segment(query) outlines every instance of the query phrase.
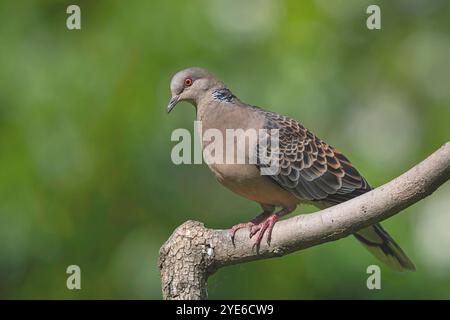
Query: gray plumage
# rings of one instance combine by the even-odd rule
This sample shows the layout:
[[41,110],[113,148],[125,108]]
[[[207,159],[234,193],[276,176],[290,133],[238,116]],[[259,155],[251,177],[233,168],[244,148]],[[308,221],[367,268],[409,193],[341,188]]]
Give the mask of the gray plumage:
[[[267,176],[261,175],[260,171],[264,166],[260,161],[253,165],[247,161],[243,164],[208,164],[210,168],[220,182],[234,192],[260,204],[264,210],[262,214],[248,223],[236,225],[231,229],[232,237],[239,228],[248,227],[252,235],[258,234],[256,242],[257,247],[266,231],[269,243],[273,226],[278,218],[293,211],[297,204],[306,203],[322,208],[328,207],[351,199],[371,190],[370,186],[366,180],[343,154],[320,139],[294,119],[241,102],[225,85],[205,69],[197,68],[189,68],[179,72],[172,78],[171,85],[172,98],[167,109],[169,113],[179,101],[188,101],[196,107],[198,121],[202,121],[203,130],[213,128],[225,133],[225,129],[279,129],[279,150],[274,151],[279,158],[280,169],[276,174]],[[355,237],[377,257],[388,265],[397,270],[414,270],[414,265],[379,223],[355,233]],[[275,207],[282,207],[280,211],[274,213]],[[270,145],[263,151],[272,152]],[[203,143],[203,148],[207,147],[208,143]]]

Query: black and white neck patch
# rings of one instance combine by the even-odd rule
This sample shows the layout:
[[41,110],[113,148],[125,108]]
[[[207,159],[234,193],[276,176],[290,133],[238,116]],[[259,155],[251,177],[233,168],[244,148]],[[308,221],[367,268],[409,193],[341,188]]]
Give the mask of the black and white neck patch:
[[212,93],[212,95],[215,100],[228,102],[232,102],[235,97],[228,88],[222,88],[220,89],[214,90]]

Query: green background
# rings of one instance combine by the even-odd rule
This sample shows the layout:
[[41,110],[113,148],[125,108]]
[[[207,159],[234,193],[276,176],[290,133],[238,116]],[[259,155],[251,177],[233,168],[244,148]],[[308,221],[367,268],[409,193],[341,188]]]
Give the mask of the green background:
[[[343,151],[374,186],[379,186],[413,166],[448,140],[450,113],[450,5],[449,1],[293,1],[262,0],[124,1],[0,1],[0,298],[60,298],[64,299],[99,298],[161,298],[157,258],[159,248],[177,226],[191,218],[214,228],[225,228],[256,216],[259,206],[230,192],[217,183],[205,165],[175,165],[170,161],[171,133],[175,128],[193,128],[194,108],[182,102],[170,116],[165,113],[171,76],[179,70],[191,66],[207,67],[244,101],[296,118],[328,143]],[[426,199],[383,223],[417,265],[416,273],[396,273],[382,266],[382,290],[369,291],[366,287],[366,266],[379,263],[351,237],[275,259],[249,263],[222,269],[210,279],[210,298],[270,298],[281,299],[352,298],[450,298],[450,189],[448,184]],[[66,8],[70,3],[81,6],[82,30],[69,31],[66,27]],[[66,268],[74,263],[82,269],[82,291],[66,289]],[[381,6],[381,30],[371,31],[366,28],[366,8],[370,3]],[[314,210],[308,207],[297,209],[296,214]]]

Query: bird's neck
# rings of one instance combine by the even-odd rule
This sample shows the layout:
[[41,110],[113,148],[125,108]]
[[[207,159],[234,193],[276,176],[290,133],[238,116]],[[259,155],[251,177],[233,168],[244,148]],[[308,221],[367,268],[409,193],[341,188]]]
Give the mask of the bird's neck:
[[211,95],[213,100],[220,102],[232,102],[237,99],[235,95],[227,88],[225,87],[220,87],[222,88],[217,88],[212,90]]
[[236,108],[240,101],[229,89],[224,86],[219,86],[212,88],[205,92],[198,101],[194,104],[197,110],[197,120],[201,121],[209,111],[214,112],[217,116],[223,112],[225,113],[231,109]]

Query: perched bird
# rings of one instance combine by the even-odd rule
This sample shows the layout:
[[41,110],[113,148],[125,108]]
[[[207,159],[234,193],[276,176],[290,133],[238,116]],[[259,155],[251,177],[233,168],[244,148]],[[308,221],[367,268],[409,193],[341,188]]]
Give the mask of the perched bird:
[[[320,139],[294,119],[244,103],[237,98],[224,84],[205,69],[193,67],[180,71],[173,76],[170,86],[172,96],[167,108],[167,112],[171,111],[179,101],[188,101],[196,107],[197,120],[202,122],[202,129],[216,129],[224,132],[228,129],[277,129],[279,136],[278,160],[280,164],[279,169],[274,175],[262,175],[261,170],[264,165],[260,163],[208,163],[209,167],[222,184],[237,194],[257,202],[262,206],[263,212],[248,223],[240,223],[230,229],[231,239],[239,228],[248,228],[251,236],[256,235],[255,243],[258,247],[265,233],[269,244],[273,227],[279,218],[294,211],[298,204],[312,204],[321,209],[341,203],[372,190],[366,180],[343,154]],[[388,233],[378,223],[357,232],[353,235],[379,259],[395,270],[414,270],[415,266]],[[278,207],[282,208],[278,211],[274,210]]]

